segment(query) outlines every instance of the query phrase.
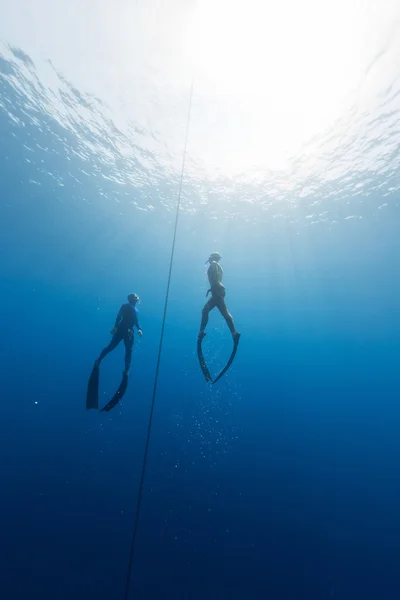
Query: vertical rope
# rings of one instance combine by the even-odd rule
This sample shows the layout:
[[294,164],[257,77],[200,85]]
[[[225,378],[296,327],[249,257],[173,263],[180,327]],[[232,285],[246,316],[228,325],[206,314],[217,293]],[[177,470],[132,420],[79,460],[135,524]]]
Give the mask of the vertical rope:
[[145,447],[142,465],[140,481],[132,535],[125,588],[124,600],[129,600],[129,595],[131,584],[131,579],[132,569],[135,553],[137,533],[143,494],[144,481],[146,472],[148,453],[152,424],[158,381],[164,334],[170,287],[176,240],[178,223],[181,203],[182,187],[185,168],[190,121],[193,95],[193,79],[191,83],[188,113],[187,118],[185,139],[181,172],[173,236],[171,251],[169,268],[162,323],[157,361],[154,382],[150,414]]

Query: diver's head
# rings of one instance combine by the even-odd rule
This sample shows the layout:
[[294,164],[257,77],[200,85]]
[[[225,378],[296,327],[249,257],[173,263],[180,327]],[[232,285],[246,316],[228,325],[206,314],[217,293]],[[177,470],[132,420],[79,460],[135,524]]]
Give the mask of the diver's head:
[[139,301],[139,297],[137,294],[133,293],[130,293],[127,298],[129,303],[133,305],[134,305]]
[[210,263],[214,261],[218,262],[220,261],[222,257],[221,256],[218,252],[215,252],[211,254],[208,260]]

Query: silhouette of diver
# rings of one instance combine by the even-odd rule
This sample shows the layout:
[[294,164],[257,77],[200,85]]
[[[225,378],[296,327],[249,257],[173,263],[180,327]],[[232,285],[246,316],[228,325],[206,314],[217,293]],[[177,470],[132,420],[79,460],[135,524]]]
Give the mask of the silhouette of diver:
[[219,263],[221,256],[218,252],[214,252],[210,256],[207,262],[210,263],[207,273],[210,285],[210,288],[207,292],[207,296],[211,291],[211,297],[205,305],[202,311],[202,316],[199,335],[198,336],[199,340],[202,340],[205,336],[205,329],[208,322],[208,317],[211,310],[217,307],[224,318],[232,334],[234,343],[239,336],[239,335],[236,331],[232,315],[229,312],[225,302],[226,289],[222,283],[223,271]]
[[123,339],[125,348],[125,367],[123,374],[127,377],[129,370],[131,361],[132,351],[134,340],[134,325],[137,328],[139,336],[144,335],[139,325],[136,305],[139,300],[138,294],[133,293],[128,295],[128,303],[123,304],[120,309],[116,318],[115,325],[111,331],[113,336],[109,345],[103,349],[99,357],[95,362],[95,367],[98,368],[102,360],[119,345]]
[[[213,252],[207,261],[210,265],[207,272],[210,285],[210,289],[207,292],[207,296],[211,291],[211,297],[205,305],[202,311],[202,316],[200,330],[197,341],[197,352],[200,366],[207,383],[216,383],[227,371],[231,365],[235,357],[237,351],[240,335],[236,330],[232,316],[229,312],[225,302],[226,290],[222,283],[223,272],[219,262],[222,258],[218,252]],[[229,360],[225,366],[214,380],[211,375],[204,358],[202,348],[202,341],[205,336],[205,328],[208,322],[208,317],[211,310],[217,307],[224,318],[232,335],[233,341],[233,348]]]

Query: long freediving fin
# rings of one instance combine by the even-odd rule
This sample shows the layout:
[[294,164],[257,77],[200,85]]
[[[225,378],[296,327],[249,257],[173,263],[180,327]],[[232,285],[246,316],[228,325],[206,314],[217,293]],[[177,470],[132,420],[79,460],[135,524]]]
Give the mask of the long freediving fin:
[[227,371],[231,365],[235,357],[237,350],[239,342],[240,336],[239,332],[235,337],[233,349],[230,357],[226,365],[216,378],[212,383],[215,384]]
[[102,408],[100,412],[108,412],[117,405],[122,398],[126,391],[128,384],[128,376],[124,371],[121,382],[117,391],[111,400]]
[[86,410],[93,409],[98,409],[98,401],[99,379],[99,367],[95,364],[91,373],[88,383],[86,401]]
[[202,351],[202,339],[204,338],[198,338],[197,343],[197,352],[200,366],[207,383],[211,383],[212,382],[212,378],[209,371],[204,359],[204,357]]

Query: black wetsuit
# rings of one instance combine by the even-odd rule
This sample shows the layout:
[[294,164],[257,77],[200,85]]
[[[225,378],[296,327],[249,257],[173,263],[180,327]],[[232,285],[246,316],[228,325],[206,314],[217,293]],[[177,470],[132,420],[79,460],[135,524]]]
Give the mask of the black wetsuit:
[[203,332],[208,322],[208,317],[209,313],[213,308],[217,307],[224,318],[232,334],[235,333],[235,328],[232,316],[228,310],[225,301],[226,290],[222,283],[222,278],[223,272],[221,266],[216,261],[212,261],[207,272],[210,284],[210,288],[207,293],[211,292],[211,297],[205,305],[202,312],[202,317],[200,329]]
[[128,372],[130,366],[132,351],[134,340],[134,325],[139,331],[140,329],[137,313],[137,309],[130,302],[122,305],[116,319],[115,326],[116,330],[109,345],[101,352],[98,361],[100,363],[106,355],[107,355],[117,347],[119,343],[123,340],[125,345],[125,372]]

